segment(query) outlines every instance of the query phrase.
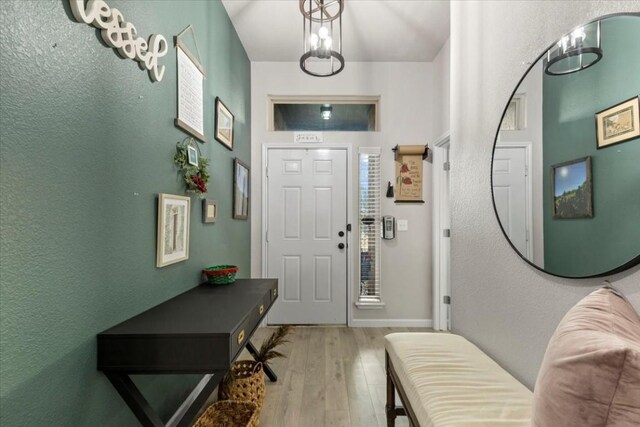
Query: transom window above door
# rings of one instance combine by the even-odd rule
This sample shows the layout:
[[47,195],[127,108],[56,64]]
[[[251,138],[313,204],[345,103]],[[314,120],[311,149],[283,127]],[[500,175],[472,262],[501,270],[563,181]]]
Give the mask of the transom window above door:
[[341,131],[370,132],[379,130],[379,96],[360,97],[352,96],[269,96],[269,130],[274,131]]

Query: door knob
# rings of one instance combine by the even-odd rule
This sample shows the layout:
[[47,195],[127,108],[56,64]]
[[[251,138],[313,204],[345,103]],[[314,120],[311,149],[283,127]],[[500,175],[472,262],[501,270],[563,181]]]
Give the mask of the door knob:
[[344,235],[344,233],[345,232],[341,231],[338,233],[339,237],[343,237]]
[[339,243],[338,246],[339,249],[344,249],[345,245],[344,243]]

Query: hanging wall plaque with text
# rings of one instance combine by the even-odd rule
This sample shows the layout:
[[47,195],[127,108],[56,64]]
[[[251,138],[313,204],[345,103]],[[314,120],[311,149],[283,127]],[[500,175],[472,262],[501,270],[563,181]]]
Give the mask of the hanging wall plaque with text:
[[425,153],[426,147],[422,145],[398,145],[396,148],[396,176],[395,203],[424,203],[423,196],[423,154]]
[[177,43],[177,52],[178,100],[176,124],[201,141],[205,142],[204,129],[203,94],[203,86],[204,74],[200,69],[195,61],[182,44]]

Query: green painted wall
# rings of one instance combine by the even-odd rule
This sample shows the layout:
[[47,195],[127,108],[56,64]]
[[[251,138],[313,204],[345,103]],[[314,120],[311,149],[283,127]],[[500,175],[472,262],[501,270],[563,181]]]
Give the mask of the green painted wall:
[[[167,68],[162,82],[152,83],[133,61],[120,59],[113,50],[102,45],[97,30],[73,20],[67,0],[11,1],[0,1],[1,263],[0,267],[1,363],[1,392],[0,425],[60,426],[139,425],[103,374],[96,370],[96,334],[109,327],[197,285],[202,267],[220,263],[239,264],[241,276],[248,277],[250,265],[250,222],[231,219],[233,156],[250,163],[250,62],[220,1],[137,1],[107,0],[108,4],[119,9],[144,38],[155,32],[164,35],[172,47],[161,61]],[[201,146],[204,155],[211,159],[209,197],[218,201],[219,215],[215,225],[202,225],[199,199],[192,197],[190,260],[160,269],[155,268],[156,238],[156,199],[158,193],[185,194],[172,160],[176,142],[187,136],[173,125],[176,109],[176,59],[171,37],[193,23],[208,77],[205,83],[205,132],[210,141]],[[138,377],[134,378],[166,417],[197,381],[197,377],[173,377]],[[235,151],[230,152],[213,138],[214,97],[219,95],[236,116]]]
[[[545,270],[568,276],[584,276],[608,271],[637,256],[640,239],[640,138],[598,150],[596,146],[594,114],[640,93],[640,18],[618,17],[601,21],[603,57],[600,62],[585,70],[565,76],[543,76],[544,166],[544,246]],[[586,156],[592,156],[593,198],[594,217],[582,219],[552,219],[552,201],[550,177],[552,165]]]

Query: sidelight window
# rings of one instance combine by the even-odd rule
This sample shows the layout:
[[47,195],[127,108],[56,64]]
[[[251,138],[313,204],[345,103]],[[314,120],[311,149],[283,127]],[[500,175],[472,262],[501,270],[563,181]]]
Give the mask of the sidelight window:
[[359,297],[356,304],[359,308],[382,306],[381,294],[380,265],[381,231],[381,219],[380,196],[381,189],[380,158],[380,148],[360,148],[359,153],[359,264]]

